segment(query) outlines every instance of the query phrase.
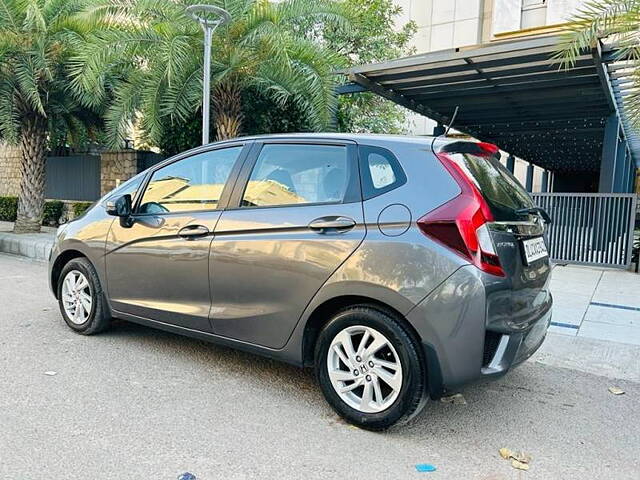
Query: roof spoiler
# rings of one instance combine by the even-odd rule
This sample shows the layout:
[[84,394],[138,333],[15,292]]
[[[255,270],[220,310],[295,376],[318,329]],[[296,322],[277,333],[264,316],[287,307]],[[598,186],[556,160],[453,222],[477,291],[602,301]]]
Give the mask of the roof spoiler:
[[447,143],[442,146],[439,151],[441,153],[463,153],[486,157],[490,157],[499,156],[499,148],[495,145],[490,143],[482,142],[456,141],[455,142]]

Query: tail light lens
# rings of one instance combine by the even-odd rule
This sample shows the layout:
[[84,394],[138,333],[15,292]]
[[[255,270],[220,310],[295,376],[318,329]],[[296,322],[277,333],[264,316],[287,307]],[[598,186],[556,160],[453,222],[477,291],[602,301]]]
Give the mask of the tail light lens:
[[[438,158],[461,188],[461,193],[456,197],[420,218],[417,223],[422,232],[470,261],[478,268],[488,273],[499,276],[505,276],[494,247],[490,232],[487,224],[495,220],[487,203],[475,184],[452,158],[445,153],[437,153]],[[497,148],[492,144],[477,144],[487,154],[496,154]]]

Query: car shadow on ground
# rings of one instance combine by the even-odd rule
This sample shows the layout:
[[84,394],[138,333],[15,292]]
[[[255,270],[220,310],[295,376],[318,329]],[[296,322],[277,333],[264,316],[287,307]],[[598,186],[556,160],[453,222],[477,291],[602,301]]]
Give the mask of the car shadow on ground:
[[[429,401],[423,412],[408,423],[391,428],[384,434],[395,436],[423,438],[426,433],[439,437],[476,428],[488,436],[499,434],[506,424],[516,422],[524,426],[539,422],[540,416],[554,418],[555,422],[566,423],[568,428],[583,415],[580,411],[585,399],[572,389],[571,377],[575,378],[576,372],[568,370],[552,378],[546,374],[550,367],[537,363],[535,357],[502,378],[494,381],[468,385],[461,391],[465,403],[459,404]],[[275,396],[286,388],[302,402],[318,406],[331,421],[342,422],[325,403],[316,383],[311,369],[304,369],[253,354],[128,322],[116,320],[113,328],[103,334],[118,342],[124,341],[144,344],[153,343],[154,350],[160,350],[179,363],[194,367],[215,370],[216,374],[210,377],[213,383],[218,375],[237,376],[240,381],[265,390],[267,398],[270,389]]]

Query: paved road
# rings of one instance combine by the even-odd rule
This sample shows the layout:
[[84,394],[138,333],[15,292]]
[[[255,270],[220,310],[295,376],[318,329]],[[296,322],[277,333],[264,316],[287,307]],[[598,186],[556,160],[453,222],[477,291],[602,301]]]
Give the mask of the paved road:
[[[325,403],[309,372],[232,350],[121,322],[105,334],[88,338],[73,333],[64,325],[46,285],[44,265],[0,254],[0,479],[173,479],[189,470],[200,479],[303,479],[352,478],[390,479],[419,478],[462,479],[574,479],[597,478],[638,479],[640,468],[640,385],[636,368],[640,350],[624,352],[627,365],[619,368],[610,361],[614,352],[630,348],[590,342],[582,345],[577,338],[550,337],[547,349],[500,381],[465,388],[466,405],[432,403],[414,422],[379,435],[352,427],[340,421]],[[517,472],[496,453],[502,447],[524,450],[533,456],[530,472]],[[613,379],[586,372],[600,370],[594,348],[611,352],[601,366]],[[416,463],[433,463],[439,470],[434,473],[416,473]],[[615,383],[627,392],[614,397],[606,389]],[[559,358],[570,349],[572,358]]]

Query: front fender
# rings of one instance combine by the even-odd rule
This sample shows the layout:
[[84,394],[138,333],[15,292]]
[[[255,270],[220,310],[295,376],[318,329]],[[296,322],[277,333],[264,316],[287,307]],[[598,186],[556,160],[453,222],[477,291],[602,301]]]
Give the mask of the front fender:
[[85,256],[95,268],[102,287],[108,298],[105,259],[105,244],[108,232],[115,217],[108,216],[102,207],[97,206],[81,217],[70,222],[63,228],[58,231],[53,245],[49,262],[49,281],[52,292],[56,295],[55,287],[56,281],[55,277],[61,269],[63,264],[71,258],[79,256]]

